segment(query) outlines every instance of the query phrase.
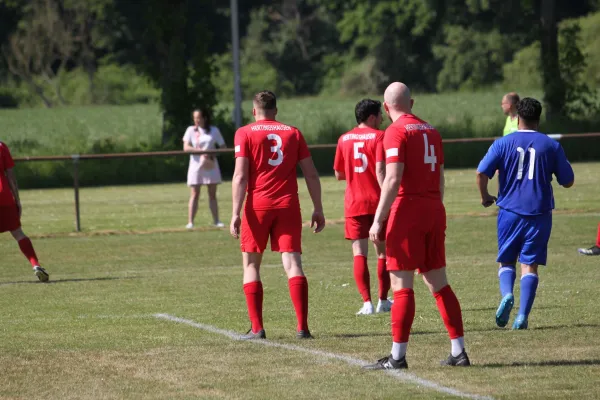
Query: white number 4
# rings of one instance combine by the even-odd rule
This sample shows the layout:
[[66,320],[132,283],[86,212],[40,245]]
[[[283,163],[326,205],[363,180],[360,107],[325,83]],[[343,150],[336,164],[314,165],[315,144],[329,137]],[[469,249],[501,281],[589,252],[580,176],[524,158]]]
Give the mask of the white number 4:
[[423,133],[425,151],[424,158],[424,163],[427,164],[431,164],[431,171],[435,171],[435,166],[437,162],[437,158],[435,154],[435,149],[434,145],[429,145],[428,140],[427,134]]
[[364,147],[364,142],[354,142],[354,159],[359,159],[363,162],[361,166],[355,166],[353,170],[357,173],[363,173],[367,170],[368,162],[367,156],[359,151],[360,149]]
[[[518,147],[517,150],[519,153],[518,171],[517,175],[517,179],[520,180],[523,178],[524,161],[525,155],[525,151],[522,147]],[[532,180],[534,175],[535,161],[535,156],[536,152],[535,149],[530,147],[528,150],[530,153],[529,167],[528,174],[528,180]]]

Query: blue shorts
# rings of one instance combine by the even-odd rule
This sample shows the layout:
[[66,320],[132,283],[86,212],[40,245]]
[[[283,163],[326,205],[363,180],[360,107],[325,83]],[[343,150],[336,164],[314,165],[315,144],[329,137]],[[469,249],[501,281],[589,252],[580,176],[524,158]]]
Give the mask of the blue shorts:
[[546,265],[547,257],[547,249],[552,227],[552,212],[546,214],[533,216],[523,216],[500,208],[497,219],[498,249],[497,262],[512,265],[516,264],[517,259],[520,263],[530,265],[535,264],[542,265]]

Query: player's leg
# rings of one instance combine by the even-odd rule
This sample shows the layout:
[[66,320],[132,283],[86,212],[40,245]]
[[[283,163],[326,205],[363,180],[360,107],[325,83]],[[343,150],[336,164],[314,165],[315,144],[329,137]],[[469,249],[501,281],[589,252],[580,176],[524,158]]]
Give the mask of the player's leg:
[[405,358],[411,329],[415,314],[415,300],[413,288],[414,280],[414,270],[397,270],[395,258],[392,262],[394,266],[394,270],[390,271],[391,285],[394,295],[394,302],[391,308],[391,326],[393,343],[390,355],[379,359],[376,363],[363,367],[366,369],[374,370],[389,369],[404,369],[408,367],[407,363]]
[[362,298],[363,304],[356,315],[368,315],[374,313],[374,308],[371,301],[370,280],[370,276],[367,259],[368,253],[368,233],[370,225],[368,216],[362,216],[345,217],[345,238],[352,241],[353,263],[353,274],[357,289]]
[[464,331],[461,307],[459,302],[454,292],[448,282],[445,267],[423,272],[423,280],[435,298],[437,307],[445,326],[451,341],[451,354],[446,360],[442,361],[442,365],[453,366],[469,366],[470,362],[465,350],[464,337]]
[[220,221],[219,216],[217,196],[217,184],[210,184],[206,186],[208,186],[209,206],[213,219],[214,225],[218,227],[224,227],[224,224]]
[[243,288],[246,300],[249,318],[251,322],[251,328],[249,332],[242,339],[262,339],[266,338],[263,322],[263,288],[260,276],[260,267],[262,259],[262,254],[254,252],[251,253],[243,252],[243,266],[244,270],[243,277]]
[[501,298],[499,305],[496,311],[495,318],[497,326],[504,327],[508,324],[510,318],[510,314],[514,305],[514,296],[513,292],[516,275],[516,266],[518,255],[521,249],[523,241],[522,235],[523,229],[523,221],[518,215],[511,212],[500,209],[497,218],[498,252],[497,262],[499,263],[498,275]]
[[595,245],[589,248],[581,248],[577,251],[581,254],[591,256],[599,256],[600,254],[600,225],[599,223],[598,228],[597,237]]
[[520,301],[518,314],[513,324],[512,329],[519,330],[528,328],[528,317],[531,311],[536,295],[539,281],[538,270],[538,265],[534,264],[530,265],[525,264],[521,264],[520,297]]
[[190,188],[190,198],[188,204],[188,223],[186,228],[191,229],[194,225],[194,221],[198,208],[198,202],[200,195],[200,191],[201,185],[191,185]]
[[527,329],[528,325],[528,317],[531,311],[536,295],[539,281],[538,270],[538,265],[546,265],[547,257],[547,248],[551,233],[552,223],[552,213],[548,214],[525,218],[523,230],[524,234],[524,241],[519,258],[521,265],[520,298],[519,311],[512,327],[514,329]]
[[268,212],[264,211],[257,211],[250,209],[245,209],[242,220],[241,231],[241,246],[243,261],[243,288],[246,300],[249,318],[251,322],[252,326],[250,330],[242,339],[262,339],[266,338],[263,322],[263,287],[260,276],[260,267],[262,259],[262,254],[266,246],[268,239],[270,223]]
[[271,227],[271,250],[282,253],[282,263],[288,279],[288,284],[290,296],[297,318],[297,338],[302,339],[312,338],[309,330],[308,323],[308,283],[303,270],[301,257],[302,219],[299,207],[291,207],[287,209],[276,210],[272,213],[276,216]]
[[388,221],[386,240],[387,271],[389,270],[394,300],[391,310],[391,326],[393,342],[391,354],[379,360],[374,364],[365,366],[365,368],[374,370],[383,369],[402,369],[408,367],[405,357],[410,333],[415,313],[415,300],[413,288],[414,278],[414,270],[425,262],[425,248],[424,239],[418,218],[414,218],[414,210],[410,200],[406,202],[397,201],[392,207]]
[[288,280],[288,284],[290,296],[297,318],[297,338],[303,339],[312,338],[308,326],[308,283],[302,268],[301,252],[282,252],[282,261]]
[[446,216],[444,206],[440,204],[432,210],[432,221],[425,239],[425,262],[421,270],[424,281],[435,298],[437,307],[451,341],[451,353],[447,359],[442,361],[442,365],[451,366],[470,366],[470,361],[465,351],[464,340],[464,332],[461,306],[454,292],[448,282],[446,272],[445,242]]
[[41,267],[37,256],[35,250],[31,241],[24,233],[20,227],[10,231],[10,232],[13,237],[17,242],[22,253],[29,261],[32,266],[34,272],[40,281],[45,282],[49,281],[49,275],[45,269]]
[[[390,274],[387,269],[386,262],[385,241],[381,241],[381,242],[374,244],[377,256],[378,264],[377,270],[379,287],[378,298],[379,296],[378,304],[376,310],[377,313],[391,311],[392,303],[388,298],[388,294],[391,287]],[[385,232],[382,239],[385,239]]]
[[368,238],[361,238],[352,242],[353,260],[354,260],[353,267],[354,277],[357,288],[363,300],[363,305],[356,315],[367,315],[374,314],[375,310],[371,300],[370,277],[367,260],[368,254]]

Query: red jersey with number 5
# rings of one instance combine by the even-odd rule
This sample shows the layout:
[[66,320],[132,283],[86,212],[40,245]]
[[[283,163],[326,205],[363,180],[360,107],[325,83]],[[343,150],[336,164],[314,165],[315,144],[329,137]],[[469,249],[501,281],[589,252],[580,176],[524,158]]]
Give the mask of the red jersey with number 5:
[[296,170],[297,164],[302,160],[311,156],[304,137],[298,129],[274,120],[262,120],[242,127],[237,130],[234,141],[235,149],[235,157],[247,157],[249,161],[249,179],[248,183],[246,207],[256,210],[264,210],[299,206],[298,189]]
[[334,164],[334,170],[345,174],[346,179],[345,202],[344,212],[346,218],[355,216],[375,214],[378,204],[381,192],[376,173],[376,162],[385,162],[385,155],[383,147],[384,132],[379,130],[357,127],[341,136],[338,141]]
[[398,197],[415,197],[441,199],[440,188],[440,166],[444,164],[444,157],[441,136],[437,130],[426,122],[411,114],[404,114],[386,129],[385,133],[384,144],[386,155],[386,164],[393,163],[404,163],[404,170],[399,190]]

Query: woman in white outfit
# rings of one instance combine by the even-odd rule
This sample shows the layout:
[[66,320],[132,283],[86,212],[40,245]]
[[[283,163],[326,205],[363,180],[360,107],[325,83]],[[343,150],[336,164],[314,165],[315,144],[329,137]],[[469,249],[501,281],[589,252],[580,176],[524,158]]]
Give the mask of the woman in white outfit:
[[[190,159],[187,180],[187,184],[191,189],[191,194],[188,207],[188,223],[186,227],[190,229],[194,227],[194,220],[198,207],[198,201],[200,194],[200,187],[205,184],[208,188],[209,204],[215,227],[224,227],[224,224],[219,220],[217,199],[216,195],[217,191],[217,186],[222,181],[220,169],[216,156],[204,154],[202,155],[190,155]],[[194,125],[187,128],[183,140],[183,151],[208,150],[227,147],[225,142],[218,128],[210,124],[210,115],[207,111],[201,110],[194,110],[192,114]]]

